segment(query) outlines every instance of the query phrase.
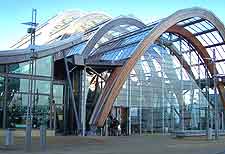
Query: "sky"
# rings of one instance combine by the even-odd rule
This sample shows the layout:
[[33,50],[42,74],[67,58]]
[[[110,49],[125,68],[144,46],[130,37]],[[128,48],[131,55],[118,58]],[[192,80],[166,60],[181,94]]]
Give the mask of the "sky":
[[55,15],[60,12],[64,10],[79,10],[91,12],[104,12],[112,17],[116,17],[120,15],[132,15],[140,19],[144,22],[147,23],[166,17],[170,15],[176,11],[181,9],[193,7],[201,7],[210,10],[225,24],[225,0],[0,0],[0,50],[6,50],[14,43],[19,39],[26,34],[27,27],[21,23],[30,21],[32,8],[37,8],[37,22],[42,23]]

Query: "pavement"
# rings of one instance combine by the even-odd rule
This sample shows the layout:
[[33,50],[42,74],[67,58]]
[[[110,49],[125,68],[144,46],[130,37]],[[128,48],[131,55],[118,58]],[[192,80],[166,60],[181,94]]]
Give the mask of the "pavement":
[[218,140],[207,141],[205,138],[193,138],[175,139],[168,135],[145,135],[141,136],[120,136],[108,137],[92,136],[88,137],[72,136],[63,136],[47,137],[47,144],[45,151],[40,150],[39,139],[38,137],[34,137],[32,143],[31,152],[25,152],[24,147],[24,137],[17,137],[15,140],[15,145],[11,146],[3,146],[3,138],[1,138],[0,145],[0,154],[21,154],[25,153],[46,154],[225,154],[225,139],[221,138]]

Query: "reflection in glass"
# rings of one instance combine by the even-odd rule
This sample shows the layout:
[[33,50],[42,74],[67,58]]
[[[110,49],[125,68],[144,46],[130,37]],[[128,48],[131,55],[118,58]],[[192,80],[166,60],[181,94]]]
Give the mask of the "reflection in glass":
[[46,57],[39,59],[36,60],[36,75],[45,76],[51,76],[51,68],[52,58],[53,57],[50,56]]
[[53,85],[53,93],[54,99],[56,104],[63,104],[63,85]]
[[[45,76],[51,76],[51,63],[52,57],[50,56],[46,57],[44,57],[36,60],[36,75]],[[9,65],[9,73],[27,74],[29,74],[29,61],[27,62],[12,64]],[[34,75],[35,73],[35,69],[34,70]],[[33,67],[35,68],[35,66]]]
[[9,69],[9,73],[16,73],[25,74],[29,74],[29,62],[22,62],[24,63],[10,64],[8,68]]
[[[7,115],[7,127],[25,128],[26,120],[27,107],[29,95],[23,93],[18,92],[14,93],[8,93],[7,96],[7,102],[8,106]],[[40,127],[42,121],[43,122],[47,124],[49,116],[48,117],[49,111],[49,97],[50,96],[37,94],[37,96],[36,94],[32,103],[32,112],[33,124],[32,122],[33,128],[37,128]]]
[[5,71],[5,65],[0,65],[0,73],[4,73]]
[[50,81],[39,80],[34,80],[34,83],[36,81],[36,89],[34,91],[35,93],[48,94],[50,93]]
[[14,93],[19,91],[20,92],[28,92],[28,90],[29,80],[27,79],[11,78],[8,78],[8,92]]

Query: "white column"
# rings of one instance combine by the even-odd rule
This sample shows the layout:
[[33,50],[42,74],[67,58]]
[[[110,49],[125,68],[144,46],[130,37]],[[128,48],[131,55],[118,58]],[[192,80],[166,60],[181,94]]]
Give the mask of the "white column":
[[128,108],[129,112],[128,117],[128,134],[131,135],[131,82],[130,73],[128,77],[127,85],[128,99],[127,98],[128,104]]
[[218,139],[219,134],[218,133],[218,128],[219,130],[218,126],[218,122],[219,118],[218,113],[218,108],[217,93],[217,88],[216,84],[217,86],[216,75],[216,60],[215,49],[213,49],[213,71],[214,87],[214,97],[215,113],[215,119],[214,117],[215,121],[215,139]]
[[139,91],[140,89],[140,94],[139,99],[140,97],[139,102],[139,130],[140,132],[139,133],[141,136],[142,132],[142,99],[143,101],[142,95],[143,97],[142,92],[142,81],[140,81],[139,89],[140,87]]
[[224,112],[221,112],[221,121],[222,131],[224,131]]
[[86,126],[86,97],[87,93],[86,80],[86,69],[85,67],[82,73],[82,100],[81,111],[81,115],[82,131],[82,136],[85,136]]
[[[164,97],[165,94],[164,93],[165,89],[164,82],[165,84],[164,79],[164,70],[165,72],[164,67],[164,62],[162,57],[161,62],[162,60],[161,69],[161,77],[162,89],[161,93],[162,91],[162,105],[161,103],[162,107],[162,131],[164,135],[165,131],[165,107],[164,109],[165,103],[165,95]],[[163,58],[163,51],[161,54]]]
[[[180,101],[181,109],[181,130],[184,131],[184,103],[185,105],[183,94],[183,58],[180,64],[180,74],[181,80],[180,78],[181,86],[180,90],[181,94],[181,101],[180,99],[181,103]],[[180,56],[182,56],[182,42],[180,39]]]

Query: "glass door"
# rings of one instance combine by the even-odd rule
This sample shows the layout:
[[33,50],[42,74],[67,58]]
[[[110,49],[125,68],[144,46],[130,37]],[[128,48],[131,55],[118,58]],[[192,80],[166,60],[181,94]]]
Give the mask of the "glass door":
[[56,132],[61,133],[59,132],[63,132],[64,124],[64,84],[54,84],[53,87],[53,98],[54,102],[53,106],[54,105],[52,109],[52,113],[54,113],[51,115],[54,115],[54,127],[56,131]]

